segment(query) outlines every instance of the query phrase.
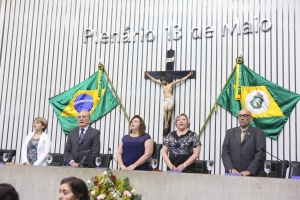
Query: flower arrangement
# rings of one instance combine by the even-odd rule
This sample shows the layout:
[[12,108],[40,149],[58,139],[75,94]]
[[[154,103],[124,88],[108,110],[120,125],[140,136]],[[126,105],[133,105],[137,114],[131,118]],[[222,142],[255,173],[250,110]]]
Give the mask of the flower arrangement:
[[102,174],[94,177],[87,181],[87,185],[91,199],[92,200],[141,200],[141,195],[137,194],[135,190],[130,186],[128,178],[122,179],[115,176],[110,169],[105,170]]

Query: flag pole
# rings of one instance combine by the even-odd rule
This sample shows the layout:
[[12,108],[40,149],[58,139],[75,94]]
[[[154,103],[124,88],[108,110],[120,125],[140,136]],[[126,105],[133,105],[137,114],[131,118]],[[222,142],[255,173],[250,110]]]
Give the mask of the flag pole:
[[126,119],[127,117],[128,122],[130,122],[130,119],[121,101],[121,100],[118,95],[112,83],[106,70],[104,64],[100,63],[98,65],[98,69],[101,70],[103,70],[110,85],[114,94],[115,95],[118,102],[125,115]]
[[[198,135],[199,139],[204,130],[207,124],[211,117],[213,112],[216,112],[217,104],[217,102],[215,102],[213,107],[210,112],[206,120],[199,133]],[[236,64],[231,73],[229,77],[226,82],[225,86],[222,89],[219,95],[218,96],[217,100],[218,100],[224,89],[227,85],[229,81],[233,75],[233,73],[235,70],[237,66],[237,64]]]

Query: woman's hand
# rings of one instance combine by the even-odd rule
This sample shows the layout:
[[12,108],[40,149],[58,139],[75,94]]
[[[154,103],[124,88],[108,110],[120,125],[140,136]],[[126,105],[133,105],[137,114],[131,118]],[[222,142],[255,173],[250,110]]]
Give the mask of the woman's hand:
[[129,170],[133,170],[137,167],[133,164],[129,166],[126,168]]
[[122,167],[121,165],[121,170],[128,170],[126,166],[124,164]]
[[24,165],[32,165],[28,162],[25,162]]
[[180,165],[175,169],[182,171],[185,169],[185,166],[182,164]]

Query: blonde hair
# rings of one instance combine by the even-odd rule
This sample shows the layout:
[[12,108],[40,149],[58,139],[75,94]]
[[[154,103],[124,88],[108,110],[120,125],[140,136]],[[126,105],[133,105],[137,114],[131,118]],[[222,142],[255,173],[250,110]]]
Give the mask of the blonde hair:
[[34,120],[41,123],[44,127],[42,130],[44,132],[46,130],[48,123],[48,122],[45,118],[39,117],[35,118]]
[[187,123],[187,128],[191,127],[190,126],[190,122],[189,118],[186,114],[182,113],[183,114],[179,114],[175,119],[174,122],[176,127],[177,127],[176,123],[179,119],[181,116],[185,116],[187,120],[188,124]]

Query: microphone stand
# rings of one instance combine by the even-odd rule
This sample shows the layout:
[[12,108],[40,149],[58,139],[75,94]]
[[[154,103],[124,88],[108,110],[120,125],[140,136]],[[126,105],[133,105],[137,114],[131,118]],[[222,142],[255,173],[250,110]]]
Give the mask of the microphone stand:
[[284,162],[284,164],[289,165],[287,166],[291,167],[297,171],[300,172],[300,170],[291,165],[290,165],[289,161],[283,160],[280,159],[267,151],[263,148],[260,149],[264,152],[265,152],[278,160]]
[[[109,146],[108,150],[108,154],[111,154],[111,148]],[[117,165],[118,163],[116,159],[115,159],[113,154],[112,153],[112,157],[115,162],[116,160]]]

